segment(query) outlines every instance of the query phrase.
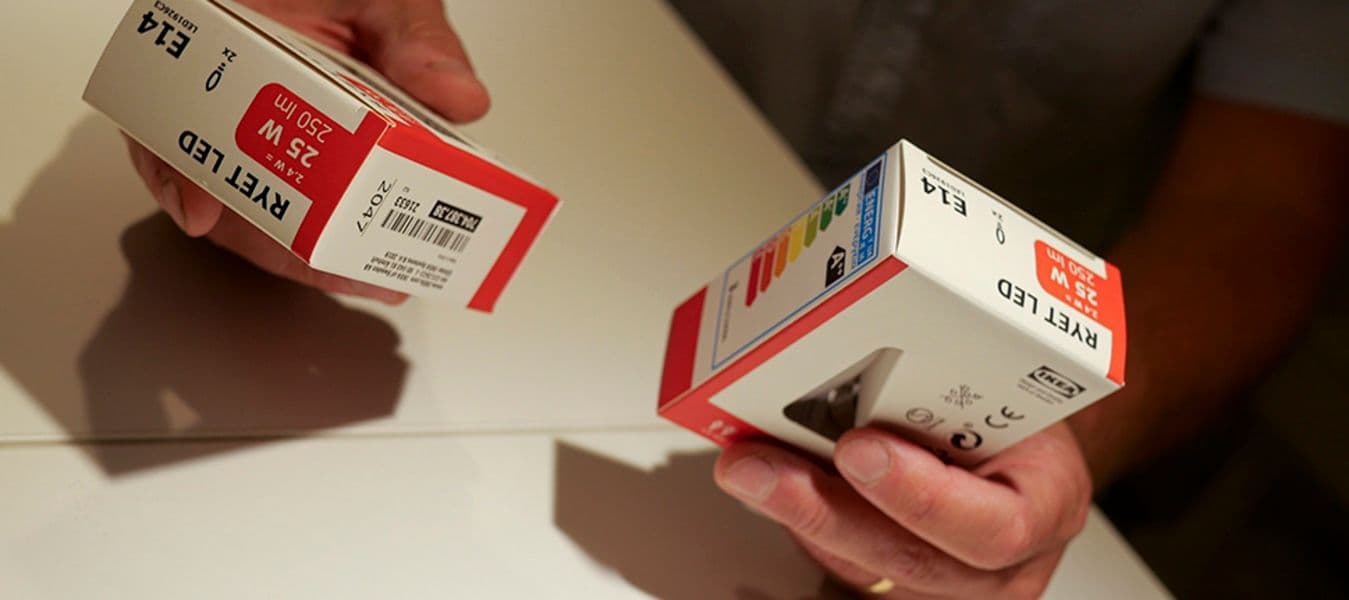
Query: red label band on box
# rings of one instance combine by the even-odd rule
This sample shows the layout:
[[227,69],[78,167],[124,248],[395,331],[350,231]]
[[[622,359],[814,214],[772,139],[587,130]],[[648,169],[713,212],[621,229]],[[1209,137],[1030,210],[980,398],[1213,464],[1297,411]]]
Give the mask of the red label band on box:
[[1121,278],[1117,268],[1107,263],[1107,274],[1097,273],[1041,240],[1034,243],[1037,280],[1045,292],[1110,330],[1112,335],[1111,363],[1107,378],[1122,384],[1126,350],[1125,316]]
[[388,125],[383,119],[368,112],[355,132],[348,131],[301,97],[280,84],[271,83],[260,90],[240,121],[235,133],[236,143],[240,150],[308,198],[312,205],[293,242],[292,249],[305,258],[309,257],[320,233],[357,172]]

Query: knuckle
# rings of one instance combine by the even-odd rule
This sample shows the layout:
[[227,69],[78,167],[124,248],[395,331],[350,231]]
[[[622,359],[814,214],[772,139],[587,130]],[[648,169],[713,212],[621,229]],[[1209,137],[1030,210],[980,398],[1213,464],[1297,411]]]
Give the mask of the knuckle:
[[975,558],[975,566],[983,569],[992,570],[1001,569],[1019,563],[1031,554],[1035,548],[1036,541],[1030,526],[1025,518],[1012,518],[1007,526],[1003,528],[992,537],[982,553]]
[[406,40],[429,45],[438,48],[452,48],[455,44],[455,37],[447,23],[442,20],[428,19],[424,18],[410,21],[404,29],[403,35]]
[[935,483],[931,485],[922,485],[914,486],[908,494],[908,499],[903,509],[908,515],[911,526],[926,522],[935,516],[945,494],[945,484]]
[[1034,600],[1041,597],[1047,585],[1047,580],[1036,579],[1025,577],[1018,577],[1013,579],[1010,583],[1003,588],[999,596],[1011,600]]
[[1089,476],[1082,474],[1074,478],[1070,488],[1072,492],[1067,500],[1069,504],[1062,513],[1063,517],[1055,533],[1064,541],[1070,540],[1084,529],[1090,512],[1092,491],[1092,483]]
[[312,288],[323,289],[323,283],[322,273],[313,269],[302,263],[297,261],[287,261],[284,268],[287,273],[287,277],[301,284]]
[[786,519],[788,527],[811,539],[818,538],[827,532],[832,516],[829,509],[823,502],[815,501],[804,501],[798,500],[792,503],[793,508],[790,512],[790,516]]
[[288,260],[288,257],[272,251],[268,248],[254,246],[247,243],[231,245],[231,249],[264,271],[276,276],[303,284],[308,284],[309,274],[303,264],[297,260]]
[[1065,541],[1074,538],[1084,530],[1090,513],[1090,504],[1084,502],[1075,507],[1072,514],[1066,521],[1063,529],[1062,536]]
[[911,583],[930,582],[936,580],[936,573],[937,555],[934,549],[924,544],[918,543],[902,544],[890,552],[887,562],[893,577],[900,581]]

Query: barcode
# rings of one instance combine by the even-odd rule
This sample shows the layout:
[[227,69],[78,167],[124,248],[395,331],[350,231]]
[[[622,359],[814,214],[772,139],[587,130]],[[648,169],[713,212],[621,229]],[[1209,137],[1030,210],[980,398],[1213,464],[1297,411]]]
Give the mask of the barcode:
[[448,227],[431,223],[426,220],[398,210],[389,210],[381,223],[382,228],[406,235],[461,254],[466,248],[471,238],[466,234],[455,231]]

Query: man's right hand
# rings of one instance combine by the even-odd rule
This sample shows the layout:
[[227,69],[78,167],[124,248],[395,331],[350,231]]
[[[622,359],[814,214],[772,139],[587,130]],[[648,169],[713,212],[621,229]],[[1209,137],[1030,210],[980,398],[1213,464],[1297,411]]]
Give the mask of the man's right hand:
[[[490,102],[485,87],[479,82],[458,37],[446,19],[440,0],[239,0],[246,5],[326,45],[366,61],[400,87],[452,122],[470,122],[486,114]],[[161,207],[188,236],[205,237],[270,272],[326,291],[367,297],[396,305],[407,298],[404,294],[315,270],[234,212],[134,141],[127,142],[135,169]]]

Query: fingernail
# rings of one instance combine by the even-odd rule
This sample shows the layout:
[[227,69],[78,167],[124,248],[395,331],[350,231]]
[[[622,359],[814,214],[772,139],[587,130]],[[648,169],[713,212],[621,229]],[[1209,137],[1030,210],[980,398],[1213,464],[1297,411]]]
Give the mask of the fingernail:
[[129,153],[132,159],[134,167],[138,174],[145,174],[145,162],[144,151],[137,147],[132,147]]
[[180,194],[178,188],[172,180],[165,181],[159,192],[159,200],[162,207],[182,230],[186,232],[188,228]]
[[862,439],[847,442],[839,449],[836,462],[841,471],[850,478],[859,482],[867,484],[875,482],[885,476],[891,470],[891,456],[887,449],[875,440]]
[[776,472],[772,465],[760,457],[755,456],[741,459],[730,467],[725,474],[724,480],[726,484],[735,494],[745,500],[764,501],[773,490],[776,483]]
[[155,164],[156,158],[146,150],[140,147],[136,147],[132,153],[134,164],[138,174],[148,181],[154,181],[158,180],[158,175]]

